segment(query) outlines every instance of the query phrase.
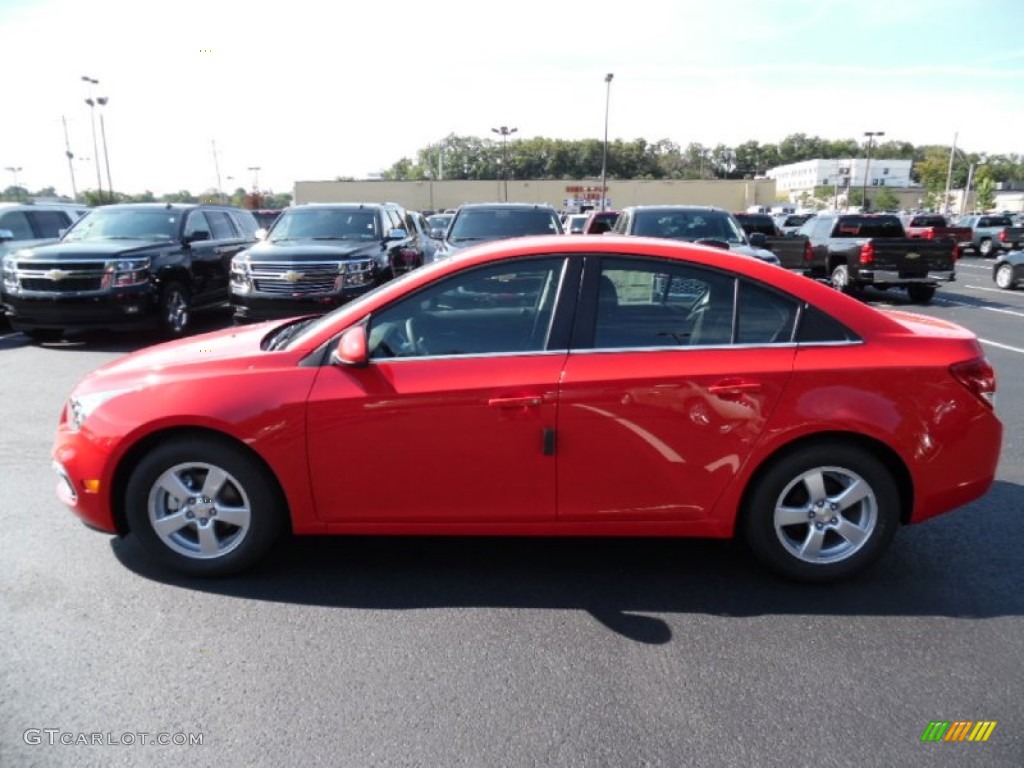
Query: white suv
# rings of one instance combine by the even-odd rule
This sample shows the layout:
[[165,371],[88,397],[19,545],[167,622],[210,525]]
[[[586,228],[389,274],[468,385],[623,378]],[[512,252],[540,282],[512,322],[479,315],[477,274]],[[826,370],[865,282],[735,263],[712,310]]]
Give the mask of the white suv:
[[84,205],[61,203],[0,203],[0,259],[9,252],[55,240],[78,219],[90,210]]

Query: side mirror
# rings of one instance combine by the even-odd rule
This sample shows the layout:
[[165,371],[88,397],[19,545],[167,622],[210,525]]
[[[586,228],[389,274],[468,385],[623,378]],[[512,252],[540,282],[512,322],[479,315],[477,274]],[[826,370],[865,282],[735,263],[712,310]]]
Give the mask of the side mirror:
[[433,239],[439,240],[443,239],[445,230],[441,228],[433,228],[429,230],[429,236]]
[[185,238],[185,243],[188,244],[201,241],[207,241],[211,239],[209,231],[201,230],[197,230]]
[[363,367],[368,364],[367,333],[365,324],[360,324],[350,328],[343,333],[336,348],[332,353],[331,358],[332,364],[342,366]]
[[268,234],[268,230],[265,228],[258,228],[255,233],[255,238],[260,241],[266,241]]
[[408,234],[406,230],[401,228],[396,228],[388,231],[385,240],[398,240],[407,238]]
[[751,247],[764,249],[767,244],[767,238],[765,234],[761,232],[757,232],[750,234],[748,240]]
[[15,236],[12,230],[6,229],[0,229],[0,242],[4,242],[14,240]]

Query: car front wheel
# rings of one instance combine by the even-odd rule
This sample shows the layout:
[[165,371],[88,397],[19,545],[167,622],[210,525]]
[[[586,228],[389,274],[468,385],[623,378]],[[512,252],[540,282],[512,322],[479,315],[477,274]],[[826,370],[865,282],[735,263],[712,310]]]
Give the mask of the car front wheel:
[[184,335],[189,325],[191,317],[191,300],[187,289],[178,282],[170,282],[164,286],[161,292],[160,307],[160,321],[162,329],[169,336],[176,337]]
[[142,545],[152,556],[176,570],[190,575],[217,576],[238,572],[252,566],[272,547],[283,529],[283,505],[276,487],[259,464],[241,448],[226,441],[202,437],[176,439],[159,445],[143,458],[130,476],[126,489],[126,514],[130,528]]
[[791,579],[809,582],[825,582],[847,577],[871,564],[885,551],[898,526],[900,498],[893,476],[880,461],[863,449],[840,443],[820,443],[801,448],[776,461],[755,481],[743,510],[743,533],[752,550],[765,565]]

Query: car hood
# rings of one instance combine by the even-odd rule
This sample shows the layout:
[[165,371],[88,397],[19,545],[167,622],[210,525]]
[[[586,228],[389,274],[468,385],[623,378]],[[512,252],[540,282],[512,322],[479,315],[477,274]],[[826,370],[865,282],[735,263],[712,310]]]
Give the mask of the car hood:
[[225,329],[152,346],[115,360],[97,369],[83,378],[75,389],[76,396],[98,391],[125,390],[142,390],[176,378],[190,378],[201,375],[228,375],[245,371],[263,364],[264,359],[275,356],[261,349],[261,342],[268,333],[284,323],[279,320],[243,327]]
[[98,240],[82,242],[71,242],[61,241],[46,245],[41,245],[16,252],[18,260],[43,260],[50,261],[63,259],[100,258],[111,258],[135,255],[161,248],[177,247],[176,243],[165,240],[154,241],[153,240]]
[[263,242],[248,249],[248,259],[253,262],[286,260],[299,262],[306,261],[317,261],[348,258],[377,251],[381,245],[377,241],[355,240],[291,240],[279,243]]

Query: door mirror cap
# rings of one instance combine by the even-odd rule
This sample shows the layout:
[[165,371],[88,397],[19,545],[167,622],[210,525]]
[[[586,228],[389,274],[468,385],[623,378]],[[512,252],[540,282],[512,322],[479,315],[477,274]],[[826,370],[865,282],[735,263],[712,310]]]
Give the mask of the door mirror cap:
[[0,229],[0,242],[2,242],[14,240],[15,236],[12,230],[6,229]]
[[368,365],[368,356],[366,326],[361,324],[349,328],[344,332],[331,356],[332,364],[340,366],[362,367]]

